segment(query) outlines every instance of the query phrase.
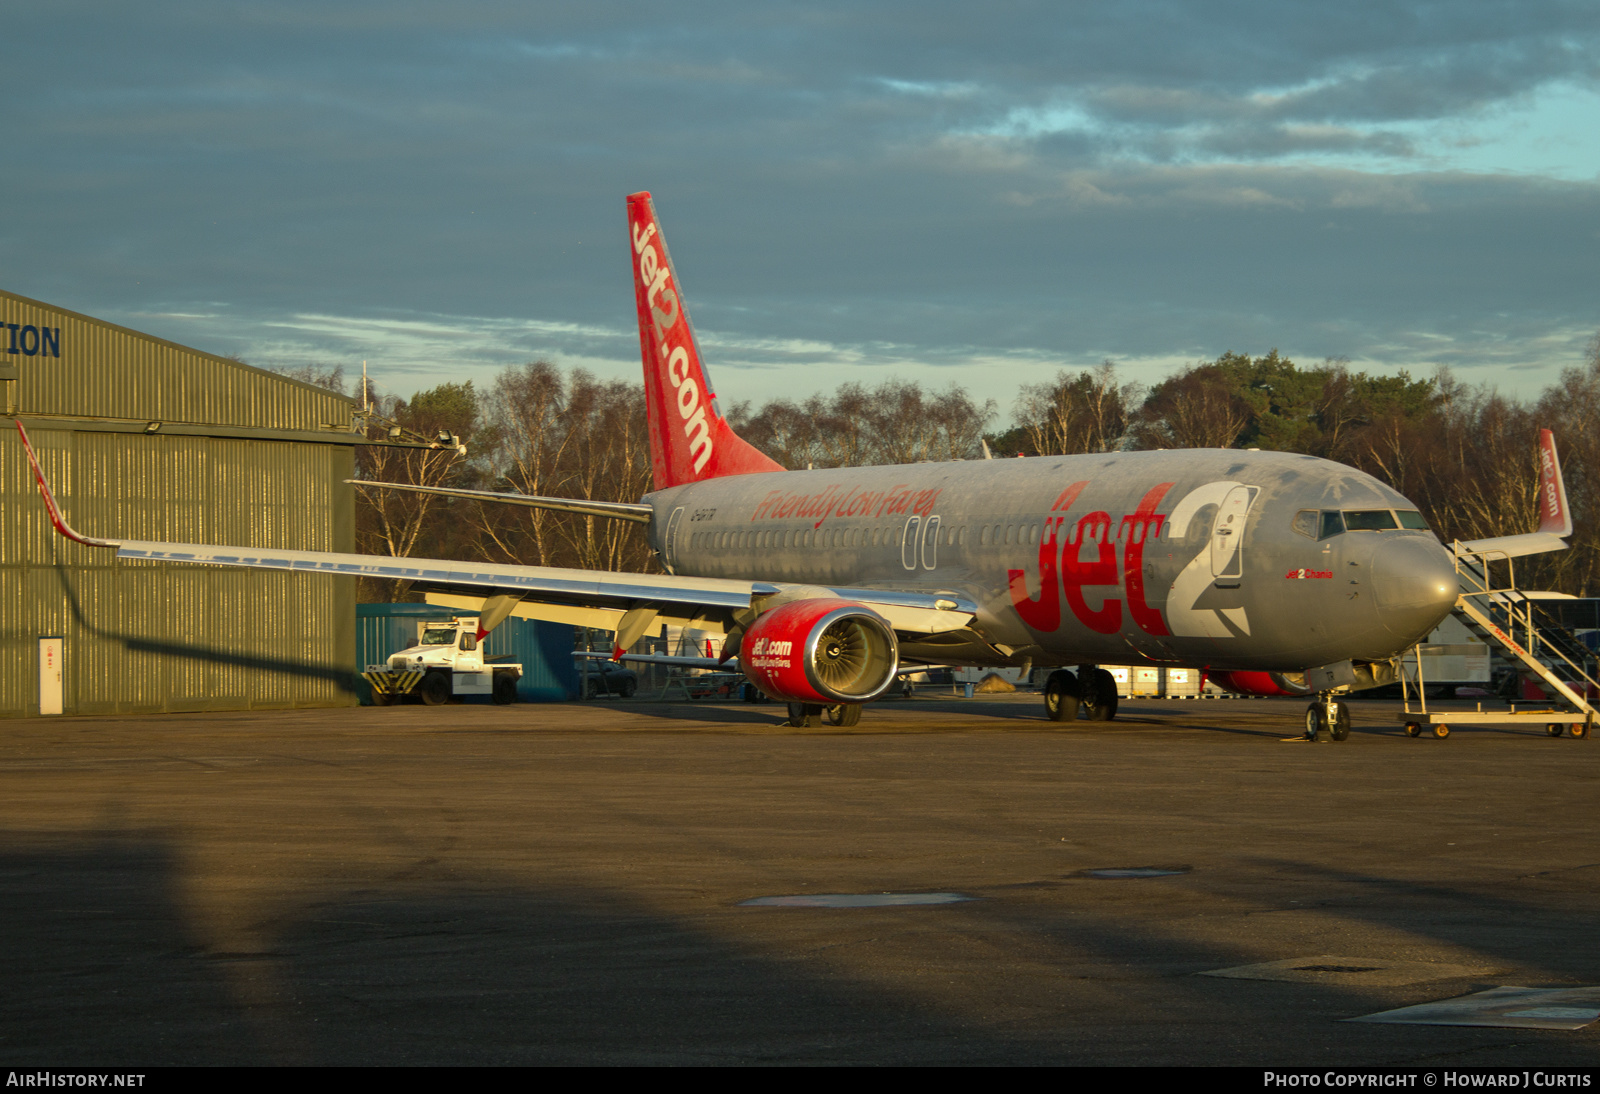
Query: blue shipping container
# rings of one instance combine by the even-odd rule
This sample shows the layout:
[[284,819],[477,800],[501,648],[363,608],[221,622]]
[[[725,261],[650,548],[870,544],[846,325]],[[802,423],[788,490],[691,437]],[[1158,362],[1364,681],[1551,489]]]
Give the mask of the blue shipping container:
[[[504,621],[486,638],[483,649],[487,659],[510,655],[507,661],[524,667],[518,690],[519,702],[553,702],[577,699],[580,683],[573,656],[575,633],[574,626],[512,617]],[[416,644],[420,622],[448,620],[462,614],[450,608],[415,603],[357,604],[357,647],[359,667],[385,662],[391,654]],[[371,705],[370,689],[363,678],[357,685],[363,705]],[[488,697],[472,697],[463,701],[489,702]]]

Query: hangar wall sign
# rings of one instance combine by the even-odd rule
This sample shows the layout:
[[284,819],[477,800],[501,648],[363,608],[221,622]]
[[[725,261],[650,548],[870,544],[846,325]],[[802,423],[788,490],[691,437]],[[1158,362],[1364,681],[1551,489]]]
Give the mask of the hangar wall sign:
[[33,356],[40,355],[60,358],[60,327],[48,327],[25,324],[7,323],[3,325],[9,333],[9,341],[6,353],[13,355]]

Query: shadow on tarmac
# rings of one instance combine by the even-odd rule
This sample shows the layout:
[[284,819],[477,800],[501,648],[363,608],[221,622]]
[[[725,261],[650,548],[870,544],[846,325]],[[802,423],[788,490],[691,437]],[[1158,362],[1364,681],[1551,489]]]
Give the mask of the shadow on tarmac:
[[[1389,989],[1222,980],[1191,974],[1257,959],[1249,944],[1223,948],[1182,938],[1183,886],[1208,884],[1203,873],[1147,882],[1064,881],[1016,900],[996,892],[946,907],[848,910],[716,908],[694,922],[637,907],[615,893],[457,877],[427,885],[360,888],[277,913],[262,932],[267,943],[246,953],[209,950],[189,920],[178,844],[158,831],[113,831],[55,835],[0,832],[0,932],[9,950],[0,995],[0,1049],[12,1065],[343,1064],[1093,1063],[1098,1064],[1595,1064],[1597,1038],[1586,1033],[1342,1025],[1336,1019],[1488,986],[1460,981]],[[1512,962],[1524,962],[1554,913],[1521,901],[1388,878],[1346,875],[1280,861],[1272,868],[1341,891],[1355,885],[1378,898],[1342,904],[1339,915],[1416,930]],[[1125,916],[1102,899],[1088,912],[1083,885],[1124,895]]]

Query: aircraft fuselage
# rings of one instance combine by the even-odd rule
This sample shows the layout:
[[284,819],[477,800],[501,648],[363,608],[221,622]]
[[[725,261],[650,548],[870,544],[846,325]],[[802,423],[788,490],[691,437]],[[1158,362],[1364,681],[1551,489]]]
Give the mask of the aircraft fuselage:
[[[673,573],[826,586],[951,593],[978,607],[973,628],[993,647],[1039,664],[1160,662],[1216,668],[1296,671],[1348,660],[1386,660],[1423,637],[1451,610],[1458,590],[1451,556],[1421,524],[1414,505],[1381,482],[1348,466],[1298,454],[1214,449],[1082,455],[739,475],[685,485],[650,494],[652,544]],[[993,653],[934,642],[907,649],[919,658],[981,663]]]

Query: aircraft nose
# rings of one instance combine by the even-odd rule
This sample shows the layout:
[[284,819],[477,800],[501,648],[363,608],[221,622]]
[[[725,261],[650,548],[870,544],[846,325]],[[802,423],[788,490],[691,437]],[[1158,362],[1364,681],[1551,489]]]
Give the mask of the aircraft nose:
[[1452,555],[1436,541],[1419,536],[1396,536],[1383,541],[1374,555],[1372,564],[1374,595],[1386,628],[1408,643],[1422,639],[1450,613],[1460,592]]

